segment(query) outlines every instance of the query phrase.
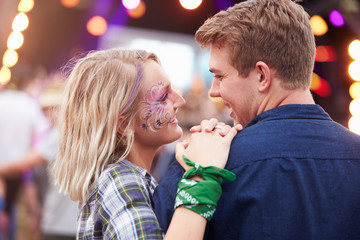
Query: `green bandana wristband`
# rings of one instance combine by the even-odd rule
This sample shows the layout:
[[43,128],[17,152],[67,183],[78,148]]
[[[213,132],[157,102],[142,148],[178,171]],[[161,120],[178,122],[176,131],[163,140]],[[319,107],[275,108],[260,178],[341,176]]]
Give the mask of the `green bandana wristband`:
[[220,184],[221,184],[223,179],[230,181],[234,181],[236,179],[236,175],[228,170],[219,168],[214,166],[203,167],[199,165],[199,163],[192,162],[192,161],[183,155],[183,160],[188,166],[192,166],[195,168],[192,168],[185,172],[183,178],[190,178],[196,175],[202,177],[206,180],[209,178],[216,180],[221,181]]
[[[193,211],[198,213],[209,221],[211,220],[215,211],[217,204],[222,192],[221,184],[224,179],[229,181],[233,181],[236,179],[236,175],[231,172],[227,170],[218,168],[213,166],[207,167],[203,167],[198,164],[193,162],[184,156],[183,155],[183,159],[186,164],[194,167],[185,172],[182,179],[178,183],[178,188],[174,207],[175,209],[180,206],[183,206]],[[202,181],[197,181],[188,179],[196,175],[200,176],[205,179]]]

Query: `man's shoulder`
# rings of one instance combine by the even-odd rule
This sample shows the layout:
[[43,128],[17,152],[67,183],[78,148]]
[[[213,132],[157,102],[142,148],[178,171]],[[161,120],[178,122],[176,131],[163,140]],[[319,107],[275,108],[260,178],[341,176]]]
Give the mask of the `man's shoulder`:
[[329,119],[284,119],[279,119],[259,121],[255,124],[245,128],[243,131],[239,132],[232,142],[229,155],[228,166],[230,170],[241,165],[260,160],[280,157],[324,159],[347,159],[359,158],[357,149],[360,149],[360,136],[353,133],[341,125]]

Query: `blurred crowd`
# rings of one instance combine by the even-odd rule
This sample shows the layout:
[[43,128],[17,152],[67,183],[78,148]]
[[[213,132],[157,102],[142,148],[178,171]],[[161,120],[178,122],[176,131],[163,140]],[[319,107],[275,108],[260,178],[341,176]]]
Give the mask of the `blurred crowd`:
[[[56,122],[57,111],[61,101],[61,95],[64,78],[60,72],[48,73],[43,69],[14,69],[11,81],[5,85],[0,85],[0,208],[1,212],[0,223],[0,240],[45,239],[75,239],[77,211],[78,203],[74,202],[67,196],[63,195],[53,183],[47,167],[56,159],[58,139],[58,131]],[[194,75],[190,86],[182,94],[186,101],[186,106],[179,110],[177,117],[184,132],[183,138],[187,137],[192,126],[199,124],[201,120],[215,117],[224,122],[231,124],[228,111],[223,105],[220,99],[211,99],[208,95],[209,87],[201,76]],[[159,183],[169,166],[174,160],[175,142],[165,146],[159,151],[153,165],[152,174]]]

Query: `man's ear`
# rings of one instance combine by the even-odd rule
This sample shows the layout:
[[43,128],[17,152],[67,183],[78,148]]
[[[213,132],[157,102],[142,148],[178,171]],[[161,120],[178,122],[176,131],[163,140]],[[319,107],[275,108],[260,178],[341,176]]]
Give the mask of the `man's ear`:
[[258,88],[259,92],[263,92],[267,90],[271,86],[272,80],[272,74],[271,70],[267,64],[264,62],[260,61],[256,63],[256,70],[257,72],[259,77],[258,82]]

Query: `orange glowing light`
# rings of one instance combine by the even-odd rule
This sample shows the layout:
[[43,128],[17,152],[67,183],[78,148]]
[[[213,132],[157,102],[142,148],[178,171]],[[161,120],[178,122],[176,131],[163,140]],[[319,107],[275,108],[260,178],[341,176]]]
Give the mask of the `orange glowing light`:
[[348,70],[348,72],[351,78],[356,81],[360,81],[360,61],[354,61],[349,65]]
[[18,61],[18,55],[16,51],[12,49],[7,49],[4,54],[3,57],[3,65],[9,68],[14,66]]
[[96,36],[100,36],[104,34],[106,32],[107,28],[107,22],[103,17],[96,15],[89,19],[86,26],[87,30],[91,35]]
[[134,9],[138,7],[141,1],[142,0],[122,0],[122,3],[125,8],[129,10]]
[[145,14],[146,10],[146,6],[144,2],[142,1],[141,1],[137,8],[133,9],[128,9],[127,12],[130,17],[136,19],[140,18]]
[[28,12],[32,10],[34,6],[34,0],[21,0],[18,5],[18,11],[20,12],[24,12],[24,13]]
[[311,90],[318,89],[320,86],[321,85],[320,78],[315,72],[314,74],[313,72],[312,77],[310,88]]
[[317,46],[316,49],[316,54],[315,61],[320,62],[330,62],[335,61],[337,57],[334,48],[331,46]]
[[10,49],[16,49],[20,48],[23,44],[24,40],[24,38],[21,32],[15,31],[14,31],[9,35],[7,43],[7,47]]
[[179,0],[180,3],[182,7],[188,10],[193,10],[199,7],[202,2],[202,0]]
[[352,84],[349,89],[349,93],[353,100],[354,99],[360,99],[360,82],[356,82],[352,83]]
[[10,81],[11,77],[11,72],[9,68],[5,66],[3,66],[0,71],[0,83],[1,85],[5,85]]
[[77,6],[80,2],[80,0],[62,0],[60,1],[63,6],[68,8],[72,8]]
[[315,73],[313,73],[310,89],[315,93],[321,97],[327,97],[331,95],[331,87],[329,83],[330,82],[328,82],[319,76]]
[[348,50],[349,54],[352,58],[356,60],[360,60],[360,42],[359,40],[356,40],[352,41],[349,45]]
[[325,34],[328,30],[328,26],[324,19],[320,16],[319,15],[315,15],[310,18],[310,22],[313,32],[315,36],[321,36]]
[[350,113],[354,116],[360,117],[360,99],[354,99],[356,100],[352,100],[350,103],[349,107]]
[[14,19],[12,24],[12,28],[14,31],[18,31],[20,32],[24,30],[28,27],[29,23],[29,20],[26,14],[22,12],[19,12]]
[[350,131],[351,131],[359,135],[360,135],[360,118],[358,117],[354,117],[354,116],[350,118],[348,124]]
[[208,92],[208,97],[212,102],[217,103],[222,102],[222,98],[220,97],[211,97],[210,94],[210,89]]

